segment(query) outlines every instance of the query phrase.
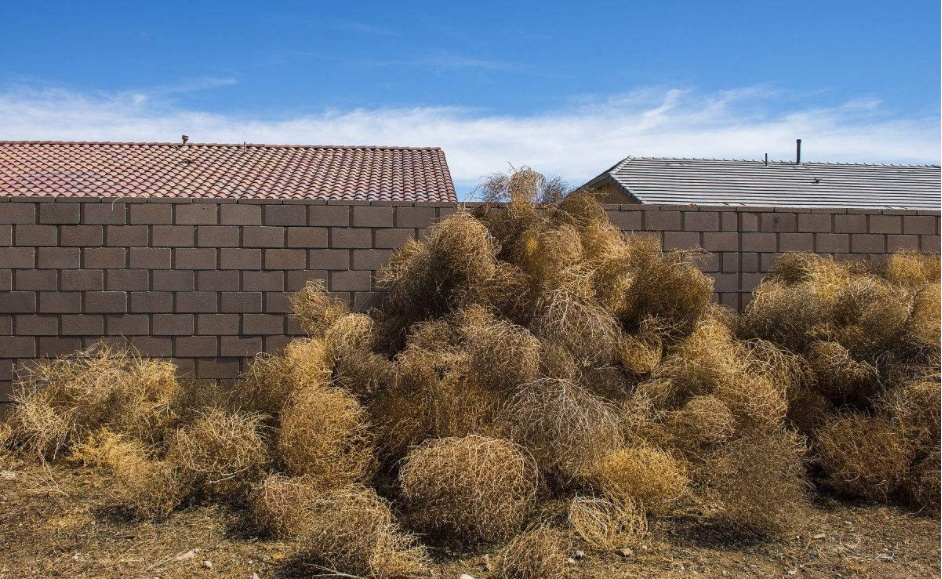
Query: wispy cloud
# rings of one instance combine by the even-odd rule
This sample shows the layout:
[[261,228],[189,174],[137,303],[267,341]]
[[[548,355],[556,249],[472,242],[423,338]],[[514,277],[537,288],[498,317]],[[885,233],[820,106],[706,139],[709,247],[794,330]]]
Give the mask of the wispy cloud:
[[175,83],[156,87],[147,91],[148,94],[154,95],[165,96],[189,93],[233,85],[237,84],[237,79],[233,77],[204,76],[195,78],[188,79]]
[[939,118],[901,117],[884,110],[879,101],[863,98],[828,107],[782,97],[775,91],[747,88],[708,94],[688,89],[644,90],[604,99],[585,100],[566,109],[518,116],[454,107],[385,108],[324,111],[320,114],[278,118],[250,117],[186,109],[158,99],[139,98],[139,93],[85,94],[59,89],[12,89],[0,92],[0,139],[129,140],[177,140],[183,132],[197,142],[240,142],[443,146],[459,188],[467,192],[482,175],[525,163],[544,172],[560,175],[575,184],[593,176],[627,155],[739,158],[759,158],[767,151],[773,159],[791,159],[795,138],[802,137],[806,160],[905,163],[939,163]]
[[398,31],[383,27],[366,24],[359,22],[344,20],[333,20],[330,25],[336,29],[371,35],[378,36],[388,36],[392,37],[401,35]]
[[513,63],[474,58],[453,54],[444,53],[439,55],[419,58],[405,62],[421,66],[424,65],[446,69],[475,69],[493,71],[503,71],[518,70],[522,67]]
[[259,55],[259,61],[267,65],[282,64],[292,59],[312,60],[350,68],[387,69],[407,67],[448,71],[509,72],[531,76],[546,76],[546,74],[514,62],[483,59],[445,52],[437,54],[422,54],[415,56],[398,56],[394,58],[354,58],[338,56],[316,51],[292,51],[278,50],[264,52]]

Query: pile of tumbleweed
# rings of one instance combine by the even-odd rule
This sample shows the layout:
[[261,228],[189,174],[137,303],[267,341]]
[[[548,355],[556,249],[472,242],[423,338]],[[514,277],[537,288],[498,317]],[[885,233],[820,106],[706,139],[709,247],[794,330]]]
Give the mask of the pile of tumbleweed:
[[552,577],[567,575],[566,557],[574,541],[589,549],[611,550],[631,545],[647,531],[649,518],[693,517],[732,536],[767,536],[785,532],[798,522],[814,487],[852,496],[904,503],[939,512],[939,264],[936,257],[899,253],[878,264],[843,262],[808,254],[784,255],[741,315],[711,304],[712,281],[697,268],[698,252],[662,251],[655,237],[619,232],[590,193],[577,192],[550,204],[536,204],[543,178],[526,169],[490,181],[488,190],[500,201],[450,216],[398,250],[380,277],[389,295],[376,311],[355,314],[314,281],[294,297],[294,312],[308,333],[276,355],[262,355],[233,387],[180,383],[173,364],[102,346],[36,366],[20,374],[18,406],[2,432],[9,452],[98,468],[110,478],[116,501],[143,518],[160,519],[194,502],[218,501],[243,510],[256,533],[296,543],[297,557],[342,573],[383,577],[427,575],[428,545],[503,545],[494,562],[497,576]]

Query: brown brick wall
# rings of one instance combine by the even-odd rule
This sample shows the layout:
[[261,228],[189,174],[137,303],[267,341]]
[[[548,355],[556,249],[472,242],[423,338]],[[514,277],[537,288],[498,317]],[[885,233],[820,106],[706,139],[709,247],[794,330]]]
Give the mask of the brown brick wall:
[[[8,399],[14,364],[36,357],[66,353],[101,340],[128,341],[147,355],[173,357],[184,371],[200,378],[232,378],[251,355],[261,350],[275,351],[301,330],[288,316],[288,297],[310,278],[324,279],[330,290],[362,309],[378,302],[375,273],[405,240],[417,238],[424,228],[457,209],[454,204],[288,202],[272,201],[16,199],[0,198],[0,402]],[[606,208],[613,222],[623,230],[657,235],[666,248],[702,247],[711,253],[701,265],[715,280],[715,300],[739,308],[779,253],[790,251],[814,251],[845,256],[874,258],[902,248],[939,253],[939,212],[693,208],[611,205]]]

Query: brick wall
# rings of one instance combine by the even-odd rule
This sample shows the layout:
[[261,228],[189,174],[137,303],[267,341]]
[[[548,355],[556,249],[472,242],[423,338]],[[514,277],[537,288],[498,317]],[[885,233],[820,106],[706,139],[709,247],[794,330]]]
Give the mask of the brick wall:
[[[200,378],[228,378],[236,375],[246,358],[261,350],[275,351],[301,330],[287,314],[289,296],[311,278],[324,279],[329,289],[362,309],[377,302],[375,274],[396,247],[438,219],[457,210],[454,204],[284,202],[274,201],[4,199],[0,199],[0,402],[8,398],[14,363],[32,358],[70,352],[102,339],[127,340],[148,356],[173,357],[184,371]],[[906,211],[842,211],[659,207],[612,204],[607,212],[620,229],[658,235],[666,248],[702,247],[711,253],[702,266],[715,280],[716,300],[739,308],[779,252],[810,251],[871,258],[904,248],[939,253],[939,212]]]

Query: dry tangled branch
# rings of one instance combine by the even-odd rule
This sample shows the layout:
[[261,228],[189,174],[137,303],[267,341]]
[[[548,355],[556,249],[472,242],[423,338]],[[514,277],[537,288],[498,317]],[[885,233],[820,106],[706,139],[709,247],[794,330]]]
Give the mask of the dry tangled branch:
[[668,514],[688,491],[687,465],[665,452],[649,446],[639,445],[619,449],[605,455],[589,475],[592,484],[605,495],[613,500],[632,501],[640,505],[647,511],[657,515]]
[[803,460],[806,448],[801,438],[785,430],[769,433],[758,433],[738,439],[714,451],[702,468],[709,488],[720,503],[719,517],[723,524],[741,533],[763,535],[781,534],[799,524],[807,510],[807,485]]
[[249,485],[260,476],[269,461],[267,446],[263,437],[261,416],[248,414],[226,412],[219,409],[211,409],[202,413],[190,424],[174,432],[167,447],[166,460],[176,468],[191,487],[206,495],[223,499],[241,500]]
[[474,435],[459,438],[446,438],[429,440],[408,455],[400,473],[400,481],[403,497],[409,506],[414,521],[424,529],[469,542],[503,540],[518,532],[536,499],[537,473],[533,461],[524,450],[508,441]]
[[115,498],[121,503],[131,508],[138,517],[145,519],[163,519],[182,502],[188,489],[178,469],[172,463],[154,457],[152,449],[148,449],[140,440],[103,430],[94,434],[73,449],[71,459],[108,470],[113,477]]
[[506,579],[564,579],[574,576],[567,563],[569,544],[566,534],[545,525],[538,525],[513,538],[498,554],[495,563],[495,577]]
[[588,496],[577,496],[570,501],[568,515],[569,526],[590,548],[602,551],[610,551],[634,545],[647,533],[647,520],[643,510],[632,501]]
[[367,412],[352,395],[338,388],[312,387],[297,391],[289,401],[282,415],[281,429],[278,434],[277,447],[285,470],[290,474],[297,476],[305,475],[320,488],[333,488],[365,480],[370,476],[374,463],[372,440]]
[[310,519],[312,506],[317,498],[323,494],[322,488],[308,477],[290,477],[279,474],[274,474],[269,476],[252,490],[249,503],[252,520],[257,530],[276,538],[285,539],[298,538],[304,531],[305,526]]
[[173,363],[142,358],[135,351],[98,344],[86,350],[55,359],[38,361],[32,366],[23,368],[17,379],[14,411],[10,419],[13,444],[29,453],[52,459],[98,429],[105,428],[119,434],[128,434],[150,442],[159,442],[165,428],[173,422],[172,403],[181,390],[176,378],[176,367]]
[[554,290],[543,299],[539,315],[534,321],[534,331],[541,339],[559,344],[567,349],[579,363],[585,366],[610,363],[616,359],[620,335],[620,330],[614,318],[602,308],[582,301],[564,290]]
[[295,391],[306,388],[326,385],[331,378],[331,369],[324,341],[320,339],[296,339],[289,343],[281,355],[258,354],[248,369],[241,377],[237,388],[238,394],[238,405],[247,410],[257,412],[273,418],[278,418],[288,399]]
[[914,455],[914,448],[910,441],[900,435],[888,419],[860,414],[850,414],[825,425],[817,435],[817,458],[828,475],[828,483],[838,491],[847,495],[885,501],[899,492],[907,477]]
[[291,301],[292,312],[306,332],[313,337],[321,337],[326,330],[338,319],[349,311],[346,303],[328,294],[322,280],[315,279],[307,282],[304,288],[292,296]]
[[606,453],[618,447],[621,441],[618,417],[611,405],[573,382],[557,379],[541,379],[522,386],[509,404],[513,435],[533,453],[541,469],[545,471],[555,471],[568,480],[577,476]]
[[308,519],[300,535],[301,557],[340,572],[384,579],[392,579],[430,576],[428,555],[424,547],[420,546],[412,535],[402,532],[394,519],[388,503],[369,488],[355,485],[332,490],[317,496],[309,506]]

